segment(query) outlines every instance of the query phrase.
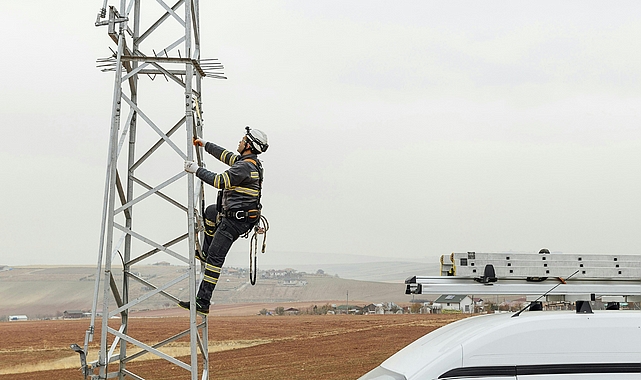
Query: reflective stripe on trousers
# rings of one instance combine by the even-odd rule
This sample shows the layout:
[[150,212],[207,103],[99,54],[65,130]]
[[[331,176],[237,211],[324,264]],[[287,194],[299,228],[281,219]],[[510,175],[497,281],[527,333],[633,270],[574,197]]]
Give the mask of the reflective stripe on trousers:
[[223,217],[209,245],[207,252],[207,260],[205,267],[204,279],[201,283],[198,291],[197,298],[205,304],[210,304],[212,294],[220,276],[221,272],[226,256],[234,242],[243,234],[252,228],[254,222],[245,222],[237,221]]

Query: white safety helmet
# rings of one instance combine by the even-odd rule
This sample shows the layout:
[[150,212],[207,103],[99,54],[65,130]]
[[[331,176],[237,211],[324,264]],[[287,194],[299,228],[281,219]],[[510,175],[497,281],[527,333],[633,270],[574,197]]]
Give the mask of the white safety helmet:
[[251,148],[253,153],[258,154],[265,152],[268,148],[268,140],[267,135],[263,132],[257,129],[252,129],[248,126],[246,126],[246,136],[249,141]]

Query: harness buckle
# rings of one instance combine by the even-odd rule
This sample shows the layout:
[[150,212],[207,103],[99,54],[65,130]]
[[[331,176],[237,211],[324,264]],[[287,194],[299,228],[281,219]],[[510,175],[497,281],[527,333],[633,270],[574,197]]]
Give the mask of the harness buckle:
[[[234,213],[234,217],[238,220],[244,219],[246,217],[245,212],[244,210],[239,210]],[[240,217],[239,215],[240,213]]]

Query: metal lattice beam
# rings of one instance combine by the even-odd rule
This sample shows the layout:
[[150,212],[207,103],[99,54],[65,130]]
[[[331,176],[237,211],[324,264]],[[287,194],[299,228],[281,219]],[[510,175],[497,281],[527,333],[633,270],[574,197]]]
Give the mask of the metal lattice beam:
[[[130,312],[156,296],[163,296],[174,302],[180,298],[173,293],[178,284],[188,283],[190,302],[194,304],[201,266],[194,254],[202,221],[196,206],[203,201],[204,192],[201,181],[196,182],[193,175],[182,172],[182,161],[202,157],[202,148],[193,148],[193,136],[202,136],[201,97],[201,80],[206,77],[225,78],[220,71],[223,67],[215,60],[200,59],[199,0],[180,0],[170,6],[162,0],[114,0],[117,5],[108,5],[109,0],[105,0],[94,25],[107,27],[107,34],[116,45],[110,48],[112,55],[98,60],[98,68],[114,74],[110,142],[104,195],[103,212],[91,323],[85,337],[84,349],[72,345],[84,361],[96,329],[96,324],[100,322],[100,347],[97,360],[83,367],[84,376],[91,379],[126,378],[145,379],[144,375],[136,373],[126,366],[131,359],[152,353],[189,372],[191,380],[208,379],[207,318],[197,316],[195,309],[190,310],[188,324],[183,332],[166,337],[159,332],[155,342],[145,342],[133,337],[129,324]],[[135,274],[131,266],[160,255],[189,265],[188,271],[157,285]],[[191,350],[189,361],[182,361],[159,350],[163,345],[188,337]],[[184,214],[184,219],[176,219],[174,232],[162,231],[154,224],[165,209]],[[142,285],[146,291],[133,297],[130,280]],[[109,317],[120,316],[119,328],[108,326]],[[157,103],[172,96],[175,101],[171,107]],[[148,90],[157,75],[160,79],[152,90]],[[121,262],[116,266],[113,259],[118,256]],[[127,351],[135,347],[136,352],[132,354]]]

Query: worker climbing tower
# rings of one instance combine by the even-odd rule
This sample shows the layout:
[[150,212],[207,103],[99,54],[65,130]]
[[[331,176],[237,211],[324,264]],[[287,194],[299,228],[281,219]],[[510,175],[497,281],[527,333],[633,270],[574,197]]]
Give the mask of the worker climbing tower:
[[[130,324],[131,311],[147,308],[145,304],[164,296],[166,305],[176,305],[179,299],[189,299],[194,305],[200,266],[194,255],[201,229],[204,192],[201,182],[183,170],[183,160],[193,160],[202,163],[202,148],[195,148],[192,143],[193,136],[202,136],[201,80],[206,77],[225,79],[219,71],[223,67],[214,59],[200,59],[199,0],[176,0],[174,4],[167,4],[162,0],[120,0],[111,5],[105,0],[95,22],[95,26],[105,28],[113,43],[109,58],[98,59],[98,68],[115,74],[111,115],[109,148],[99,249],[91,321],[83,347],[73,344],[72,348],[80,354],[82,374],[89,379],[125,378],[145,379],[146,373],[137,373],[138,367],[129,362],[144,355],[160,358],[189,373],[191,380],[208,379],[207,318],[197,315],[194,309],[184,313],[190,317],[176,332],[169,328],[144,334],[139,331],[144,323]],[[144,276],[135,266],[168,261],[181,265],[167,276]],[[182,361],[165,352],[168,346],[190,347],[189,355],[183,350],[180,355]],[[97,355],[94,351],[98,340],[100,344]]]

